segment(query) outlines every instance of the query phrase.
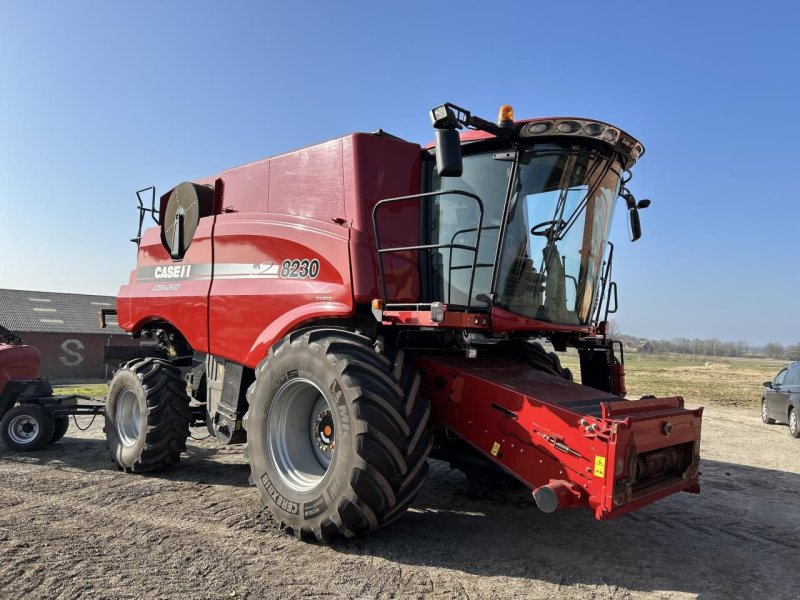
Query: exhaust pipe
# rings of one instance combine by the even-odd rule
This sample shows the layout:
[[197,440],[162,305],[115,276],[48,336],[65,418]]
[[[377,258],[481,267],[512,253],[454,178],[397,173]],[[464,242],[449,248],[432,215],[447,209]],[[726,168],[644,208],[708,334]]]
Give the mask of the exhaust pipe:
[[549,485],[542,486],[533,491],[533,495],[539,509],[546,513],[552,513],[557,510],[561,510],[569,508],[576,504],[581,498],[581,491],[573,484],[563,480],[550,480]]

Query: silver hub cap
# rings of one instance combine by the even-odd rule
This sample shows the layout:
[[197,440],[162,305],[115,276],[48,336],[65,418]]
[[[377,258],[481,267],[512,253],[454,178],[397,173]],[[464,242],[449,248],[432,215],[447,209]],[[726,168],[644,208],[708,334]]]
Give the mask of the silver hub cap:
[[789,427],[792,434],[796,433],[798,429],[798,423],[797,410],[792,410],[789,417]]
[[120,396],[116,404],[115,417],[115,425],[118,436],[122,444],[126,447],[131,447],[137,442],[141,431],[142,417],[139,408],[139,403],[135,393],[131,390],[125,390]]
[[322,391],[309,380],[297,378],[284,384],[276,393],[267,418],[267,425],[269,452],[272,462],[283,482],[295,491],[308,491],[317,486],[322,480],[330,466],[335,450],[335,427],[331,409]]
[[762,401],[761,409],[762,413],[762,418],[763,420],[767,420],[768,416],[767,405],[766,407],[766,402]]
[[32,417],[27,415],[20,415],[11,420],[8,430],[10,439],[19,444],[28,444],[34,441],[38,435],[40,430],[38,421]]

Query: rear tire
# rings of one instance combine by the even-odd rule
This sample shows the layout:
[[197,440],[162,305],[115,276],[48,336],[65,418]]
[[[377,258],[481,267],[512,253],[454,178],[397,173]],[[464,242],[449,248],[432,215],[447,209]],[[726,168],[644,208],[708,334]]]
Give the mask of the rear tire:
[[139,472],[158,469],[178,464],[182,452],[186,451],[186,442],[192,417],[185,383],[181,377],[180,370],[163,359],[147,358],[128,363],[117,371],[110,382],[105,417],[105,432],[112,459],[122,470]]
[[69,427],[70,420],[69,416],[60,416],[54,418],[54,431],[50,440],[47,444],[53,444],[57,442],[63,438],[67,431]]
[[788,415],[788,419],[789,429],[790,435],[795,438],[800,438],[800,417],[797,409],[791,408]]
[[9,449],[24,452],[39,450],[48,444],[53,435],[55,424],[52,414],[45,408],[37,404],[26,403],[15,406],[7,412],[0,422],[0,438]]
[[256,370],[256,380],[248,391],[249,409],[245,419],[252,476],[264,502],[281,526],[290,529],[298,538],[326,540],[340,535],[350,537],[372,531],[399,517],[413,501],[428,469],[427,460],[433,437],[427,427],[431,406],[418,395],[419,377],[404,366],[401,351],[393,363],[373,349],[369,338],[344,330],[316,329],[295,332],[277,343]]
[[762,400],[761,407],[761,415],[763,423],[768,424],[775,424],[776,421],[768,416],[768,410],[766,402],[763,398]]

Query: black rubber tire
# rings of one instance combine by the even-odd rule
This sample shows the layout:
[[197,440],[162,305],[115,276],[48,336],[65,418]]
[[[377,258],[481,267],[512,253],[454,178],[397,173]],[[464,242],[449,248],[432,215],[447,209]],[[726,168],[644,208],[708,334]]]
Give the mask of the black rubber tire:
[[59,416],[54,418],[54,431],[48,443],[49,444],[53,444],[57,442],[62,439],[68,430],[70,422],[70,416]]
[[789,432],[792,437],[796,438],[800,438],[800,415],[798,415],[798,411],[794,408],[790,408],[788,415]]
[[[302,539],[328,540],[338,536],[352,537],[373,531],[403,514],[415,497],[428,470],[427,460],[434,438],[427,427],[431,406],[418,395],[419,377],[404,365],[404,354],[400,352],[393,363],[374,349],[369,338],[348,331],[332,329],[313,329],[292,333],[277,343],[256,370],[256,379],[248,391],[249,409],[243,421],[248,434],[247,454],[252,470],[251,478],[258,487],[264,506],[270,510],[280,524]],[[336,445],[330,465],[319,483],[306,492],[287,484],[278,471],[271,454],[267,424],[271,405],[281,388],[295,378],[303,378],[317,387],[331,409],[336,435]]]
[[762,422],[766,424],[775,424],[776,422],[775,420],[767,416],[766,403],[765,399],[762,399],[761,408],[761,414]]
[[[55,424],[52,414],[45,408],[37,404],[25,403],[11,408],[0,421],[0,438],[9,449],[25,452],[38,450],[46,446],[53,435]],[[19,417],[28,417],[34,421],[39,430],[30,440],[23,442],[12,439],[11,431],[12,423]]]
[[[115,373],[110,383],[107,397],[104,429],[112,460],[123,470],[129,472],[141,472],[165,468],[178,463],[182,452],[186,452],[186,443],[192,418],[186,386],[179,369],[163,359],[147,358],[127,363]],[[125,445],[121,439],[117,427],[117,404],[125,390],[131,390],[137,398],[141,419],[141,425],[138,437],[132,445]]]
[[548,373],[562,377],[569,381],[573,381],[573,376],[570,369],[562,367],[559,356],[554,352],[547,352],[541,344],[537,342],[531,342],[523,345],[522,351],[525,362],[534,368]]

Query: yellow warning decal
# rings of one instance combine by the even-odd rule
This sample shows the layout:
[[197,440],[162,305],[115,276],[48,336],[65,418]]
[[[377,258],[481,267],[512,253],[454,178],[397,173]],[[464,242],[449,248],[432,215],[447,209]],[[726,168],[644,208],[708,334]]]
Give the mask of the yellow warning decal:
[[500,449],[500,444],[496,442],[495,442],[492,447],[491,452],[492,456],[497,456]]
[[594,473],[593,471],[594,476],[601,478],[605,478],[605,471],[606,461],[605,457],[601,456],[596,456],[594,463]]

